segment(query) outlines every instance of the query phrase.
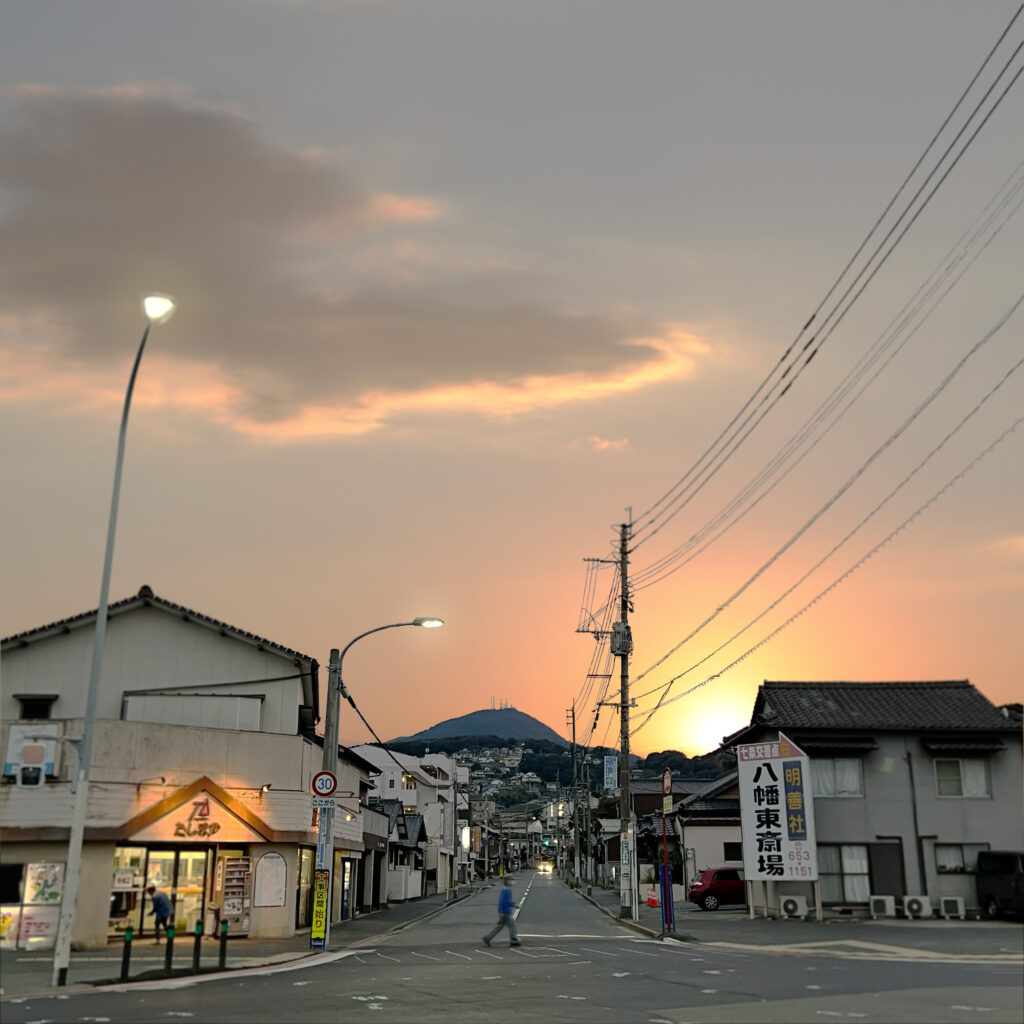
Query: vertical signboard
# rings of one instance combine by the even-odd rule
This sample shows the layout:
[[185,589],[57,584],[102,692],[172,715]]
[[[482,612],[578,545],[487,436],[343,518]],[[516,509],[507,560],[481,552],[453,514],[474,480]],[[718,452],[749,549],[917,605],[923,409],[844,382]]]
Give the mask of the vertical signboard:
[[330,871],[324,869],[318,869],[314,872],[310,949],[324,949],[326,944],[329,886]]
[[786,880],[815,881],[818,877],[809,759],[806,754],[780,732],[777,741],[737,746],[737,764],[742,826],[744,872],[747,880],[775,881]]
[[618,757],[614,755],[606,755],[604,759],[604,789],[609,790],[615,789],[618,785]]

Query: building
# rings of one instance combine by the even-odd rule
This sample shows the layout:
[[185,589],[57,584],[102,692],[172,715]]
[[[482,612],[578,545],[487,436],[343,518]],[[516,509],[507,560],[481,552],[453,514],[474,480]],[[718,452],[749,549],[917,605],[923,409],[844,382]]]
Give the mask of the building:
[[[996,707],[966,680],[934,682],[765,682],[758,690],[750,725],[725,739],[722,748],[777,739],[780,731],[810,757],[821,900],[824,907],[851,912],[866,911],[870,896],[892,896],[898,905],[905,896],[926,897],[937,907],[943,897],[961,898],[968,909],[977,905],[973,873],[979,850],[1024,849],[1024,820],[1022,814],[1022,728],[1018,705]],[[768,894],[768,910],[778,910],[778,899],[789,892],[810,897],[812,883],[778,882]]]
[[[426,753],[421,757],[415,757],[372,744],[362,744],[352,748],[355,753],[374,766],[371,794],[379,802],[398,801],[402,812],[401,818],[392,820],[392,843],[396,824],[401,828],[403,818],[409,822],[412,830],[402,841],[408,845],[413,833],[419,835],[419,824],[411,822],[414,814],[421,818],[425,839],[422,846],[422,863],[415,870],[422,871],[419,890],[407,880],[402,884],[398,879],[388,882],[388,899],[392,900],[428,895],[449,889],[457,883],[456,787],[457,777],[455,760],[447,755]],[[408,858],[397,861],[393,852],[391,869],[407,874]],[[419,849],[419,840],[414,840],[412,845]]]
[[[159,597],[145,586],[134,597],[110,604],[98,699],[81,876],[72,940],[77,948],[98,948],[131,927],[137,937],[153,934],[146,884],[153,883],[173,899],[175,927],[191,934],[199,922],[210,935],[226,920],[231,935],[285,937],[309,925],[317,824],[310,802],[310,779],[322,764],[322,741],[313,732],[320,698],[318,663],[304,654]],[[3,680],[0,732],[4,746],[3,783],[0,787],[0,900],[4,945],[43,946],[53,943],[60,906],[72,807],[73,741],[82,736],[96,610],[5,638],[0,645]],[[339,757],[340,812],[335,818],[332,920],[344,920],[359,903],[374,902],[373,878],[360,884],[365,848],[363,801],[374,765],[342,748]],[[45,783],[34,790],[15,785],[26,747],[42,748]]]

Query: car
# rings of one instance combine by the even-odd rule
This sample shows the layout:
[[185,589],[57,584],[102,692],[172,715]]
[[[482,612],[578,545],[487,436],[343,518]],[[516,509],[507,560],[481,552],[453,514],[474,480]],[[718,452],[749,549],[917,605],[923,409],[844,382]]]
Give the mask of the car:
[[741,869],[733,867],[722,867],[702,870],[690,884],[687,895],[688,900],[706,910],[712,911],[728,905],[745,905],[746,901],[745,885]]
[[1024,851],[980,851],[977,856],[976,875],[976,891],[978,902],[989,918],[994,919],[1004,915],[1014,917],[1024,917]]
[[551,874],[553,870],[553,865],[549,862],[541,862],[538,867],[538,872],[544,874]]

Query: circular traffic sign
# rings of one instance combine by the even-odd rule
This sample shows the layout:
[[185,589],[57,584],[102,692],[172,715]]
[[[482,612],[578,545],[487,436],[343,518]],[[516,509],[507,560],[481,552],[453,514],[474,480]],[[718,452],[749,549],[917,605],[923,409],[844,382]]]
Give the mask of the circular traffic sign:
[[322,769],[313,776],[311,786],[313,793],[318,796],[327,797],[333,795],[337,788],[338,780],[334,773]]

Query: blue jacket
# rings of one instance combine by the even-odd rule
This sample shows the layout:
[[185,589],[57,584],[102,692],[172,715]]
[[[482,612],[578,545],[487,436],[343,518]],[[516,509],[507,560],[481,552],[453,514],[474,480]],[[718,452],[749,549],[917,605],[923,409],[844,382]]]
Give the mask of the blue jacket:
[[513,911],[515,907],[515,901],[513,897],[511,887],[503,885],[499,898],[498,910],[501,915],[510,915]]
[[157,891],[151,896],[153,908],[151,913],[157,917],[166,919],[170,917],[173,912],[172,902],[163,892]]

